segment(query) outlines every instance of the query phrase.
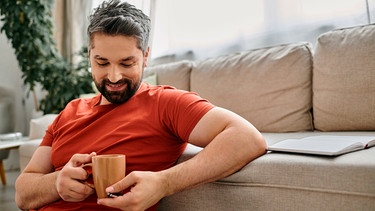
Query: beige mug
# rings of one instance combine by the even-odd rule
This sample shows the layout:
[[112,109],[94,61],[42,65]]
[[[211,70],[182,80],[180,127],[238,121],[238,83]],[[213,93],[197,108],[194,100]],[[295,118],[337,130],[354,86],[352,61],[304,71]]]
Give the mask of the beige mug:
[[102,155],[97,155],[92,157],[92,162],[84,165],[85,170],[88,165],[92,168],[93,185],[95,189],[98,198],[105,198],[108,196],[105,189],[111,185],[119,181],[125,177],[126,165],[126,160],[125,155],[121,154],[106,154]]

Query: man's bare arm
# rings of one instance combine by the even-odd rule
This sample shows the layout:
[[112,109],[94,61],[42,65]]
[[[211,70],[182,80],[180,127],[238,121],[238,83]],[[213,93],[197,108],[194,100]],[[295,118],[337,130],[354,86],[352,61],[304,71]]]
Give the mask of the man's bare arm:
[[201,152],[191,159],[163,172],[168,183],[167,192],[167,196],[174,193],[225,177],[237,171],[251,161],[262,155],[266,152],[266,144],[262,135],[246,120],[230,111],[216,107],[207,113],[199,122],[191,133],[189,141],[190,143],[204,148]]
[[55,201],[60,198],[56,191],[55,184],[57,173],[58,172],[50,173],[53,172],[53,168],[49,161],[50,159],[51,147],[41,146],[43,147],[38,147],[29,163],[25,169],[16,180],[15,189],[16,187],[16,196],[15,200],[18,207],[24,210],[29,209],[33,209],[41,207],[41,206]]
[[191,159],[166,170],[158,172],[147,172],[135,171],[131,173],[119,182],[106,189],[107,191],[116,193],[125,189],[131,187],[130,191],[122,196],[110,199],[99,199],[98,203],[104,205],[121,209],[138,210],[144,210],[150,207],[159,201],[163,197],[209,182],[225,177],[237,171],[249,162],[262,155],[266,152],[266,144],[262,135],[248,122],[239,116],[227,110],[219,108],[214,108],[205,114],[195,127],[192,132],[189,139],[190,143],[205,148]]
[[91,157],[95,155],[95,153],[87,154],[75,154],[64,167],[61,171],[57,171],[55,172],[50,160],[51,147],[41,146],[35,152],[30,162],[25,169],[17,179],[16,184],[16,204],[22,209],[36,209],[61,199],[68,201],[76,201],[74,202],[82,201],[90,195],[94,193],[93,189],[87,185],[79,181],[87,178],[87,172],[80,166],[84,163],[91,161]]

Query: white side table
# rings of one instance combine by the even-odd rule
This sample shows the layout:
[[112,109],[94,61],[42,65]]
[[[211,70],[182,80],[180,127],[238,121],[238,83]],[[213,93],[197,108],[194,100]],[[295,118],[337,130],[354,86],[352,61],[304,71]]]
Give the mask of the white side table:
[[[28,141],[28,137],[23,137],[23,138],[18,140],[0,141],[0,150],[5,150],[16,149],[20,146],[27,141]],[[0,160],[0,173],[1,181],[3,185],[6,185],[6,178],[4,166],[3,160]]]

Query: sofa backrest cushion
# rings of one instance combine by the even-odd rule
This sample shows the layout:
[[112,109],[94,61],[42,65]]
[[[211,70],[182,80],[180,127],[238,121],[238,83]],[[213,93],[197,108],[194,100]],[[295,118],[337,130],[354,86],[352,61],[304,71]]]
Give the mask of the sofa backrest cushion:
[[181,61],[172,63],[162,64],[150,67],[145,68],[143,76],[143,78],[153,78],[155,73],[157,84],[158,85],[169,85],[174,87],[180,89],[188,91],[190,90],[190,74],[194,63],[191,61],[183,60],[185,61]]
[[330,31],[320,36],[315,51],[313,74],[313,102],[314,124],[316,129],[324,131],[368,130],[375,130],[375,25],[369,25]]
[[312,90],[311,86],[312,72],[312,63],[311,46],[307,43],[296,43],[253,50],[204,60],[196,64],[191,73],[191,91],[197,92],[201,96],[216,105],[231,110],[245,118],[250,122],[259,130],[263,132],[283,132],[313,130],[311,111]]

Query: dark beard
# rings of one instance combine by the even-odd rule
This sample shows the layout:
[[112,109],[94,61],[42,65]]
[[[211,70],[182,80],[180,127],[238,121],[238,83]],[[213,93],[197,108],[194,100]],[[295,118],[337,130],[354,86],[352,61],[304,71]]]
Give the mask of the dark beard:
[[[114,104],[120,104],[125,102],[129,100],[135,93],[138,89],[141,83],[141,81],[139,81],[133,84],[134,83],[130,80],[125,78],[120,80],[115,83],[110,82],[108,79],[103,79],[100,83],[94,80],[94,82],[99,92],[110,102]],[[124,91],[108,91],[106,88],[106,84],[126,84],[126,87]]]

